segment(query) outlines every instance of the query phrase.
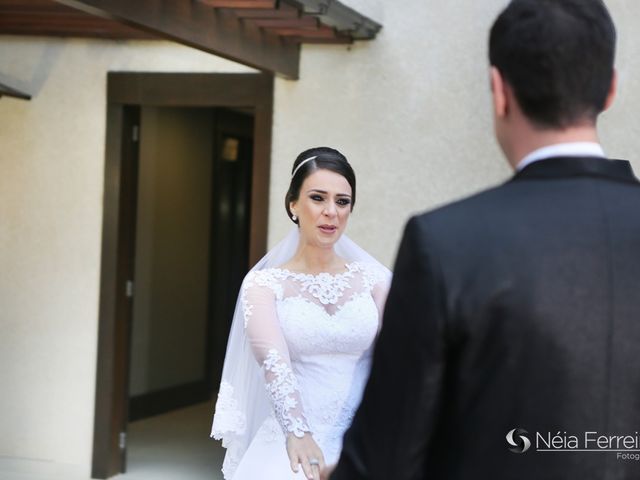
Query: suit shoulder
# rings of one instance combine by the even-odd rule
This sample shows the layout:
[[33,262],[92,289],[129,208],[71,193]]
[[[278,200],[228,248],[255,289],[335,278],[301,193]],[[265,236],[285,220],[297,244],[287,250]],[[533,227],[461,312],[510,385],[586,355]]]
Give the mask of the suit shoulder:
[[484,215],[496,211],[496,207],[504,205],[507,199],[510,195],[512,184],[508,181],[507,183],[487,189],[472,195],[424,212],[413,217],[412,221],[419,227],[436,224],[444,222],[448,224],[460,222],[468,225],[470,218],[474,215]]

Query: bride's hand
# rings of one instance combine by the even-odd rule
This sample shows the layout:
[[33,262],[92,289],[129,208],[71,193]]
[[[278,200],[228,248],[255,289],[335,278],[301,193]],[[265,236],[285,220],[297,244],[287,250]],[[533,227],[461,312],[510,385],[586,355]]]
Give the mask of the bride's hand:
[[292,434],[287,435],[287,451],[290,461],[292,472],[298,473],[298,465],[301,465],[304,473],[308,479],[316,480],[320,480],[320,471],[325,468],[325,463],[322,451],[315,441],[310,433],[305,433],[303,437],[299,438]]

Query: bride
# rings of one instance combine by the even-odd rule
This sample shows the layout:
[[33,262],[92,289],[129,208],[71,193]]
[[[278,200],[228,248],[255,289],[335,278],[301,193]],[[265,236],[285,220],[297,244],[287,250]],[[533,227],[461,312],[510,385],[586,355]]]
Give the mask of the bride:
[[355,202],[356,190],[355,174],[346,158],[333,148],[321,147],[303,151],[294,162],[290,184],[285,200],[286,213],[297,226],[247,274],[242,285],[231,329],[211,433],[227,450],[222,470],[226,480],[277,480],[307,478],[317,480],[324,465],[337,462],[342,446],[342,437],[358,407],[369,372],[372,344],[379,330],[381,317],[390,281],[390,272],[343,234]]

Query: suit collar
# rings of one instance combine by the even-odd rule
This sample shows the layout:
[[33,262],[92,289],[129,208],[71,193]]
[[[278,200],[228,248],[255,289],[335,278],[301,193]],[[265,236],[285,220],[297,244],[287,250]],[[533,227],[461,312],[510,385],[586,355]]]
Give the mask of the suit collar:
[[521,170],[526,166],[533,162],[556,157],[596,157],[605,158],[606,156],[600,144],[595,142],[566,142],[562,143],[548,145],[537,149],[531,152],[522,159],[517,165],[516,170]]
[[544,179],[570,177],[583,176],[607,178],[613,180],[634,183],[638,184],[640,181],[636,178],[629,162],[625,160],[609,160],[596,157],[555,157],[529,164],[520,171],[515,174],[512,180]]

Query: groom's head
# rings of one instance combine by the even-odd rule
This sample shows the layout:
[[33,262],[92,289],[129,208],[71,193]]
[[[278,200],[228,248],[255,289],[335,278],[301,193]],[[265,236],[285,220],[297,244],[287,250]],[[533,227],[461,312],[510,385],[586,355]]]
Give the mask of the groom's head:
[[523,116],[539,128],[561,129],[580,124],[595,123],[597,115],[605,109],[612,96],[612,86],[614,82],[614,59],[616,36],[614,24],[602,0],[513,0],[499,16],[491,29],[489,45],[489,56],[493,72],[513,95]]

